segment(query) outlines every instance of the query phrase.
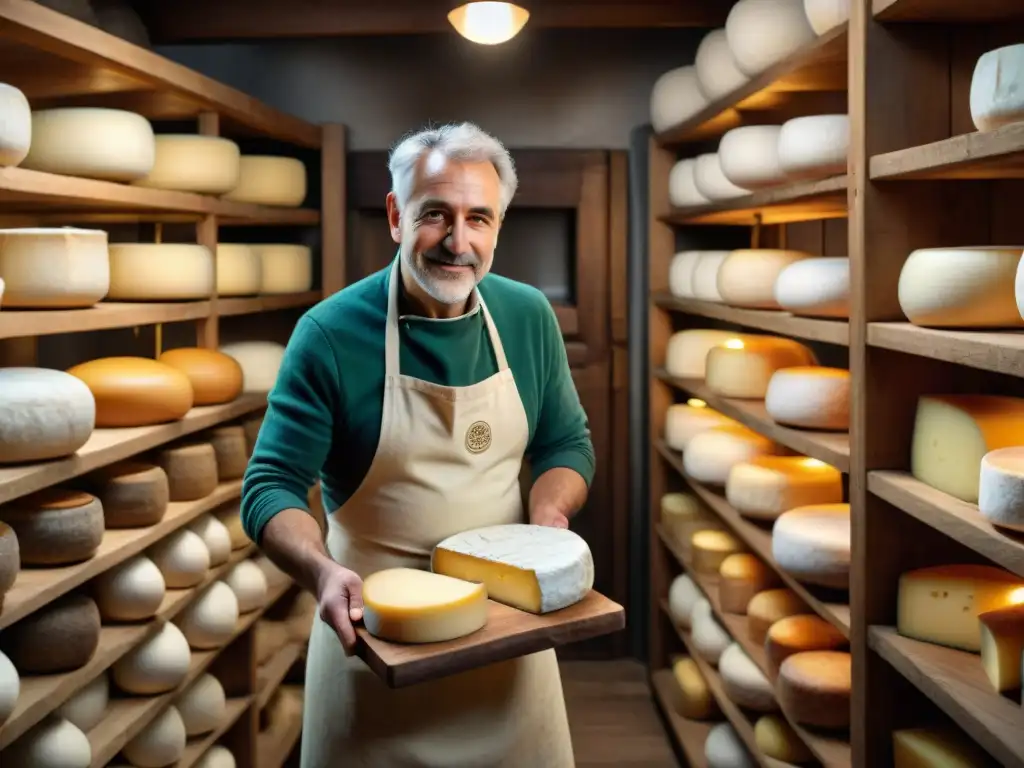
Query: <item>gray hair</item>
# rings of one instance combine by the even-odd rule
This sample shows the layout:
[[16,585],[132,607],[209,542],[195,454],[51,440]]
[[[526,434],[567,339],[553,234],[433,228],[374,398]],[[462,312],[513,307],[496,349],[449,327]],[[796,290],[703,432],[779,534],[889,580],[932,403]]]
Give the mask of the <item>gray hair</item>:
[[510,154],[501,142],[472,123],[463,122],[456,124],[447,124],[437,128],[429,128],[409,135],[400,141],[391,151],[388,164],[392,182],[392,190],[396,197],[399,209],[403,209],[411,193],[415,168],[418,160],[426,151],[437,150],[452,160],[478,162],[490,162],[498,172],[501,188],[499,216],[503,217],[517,189],[518,181],[514,163]]

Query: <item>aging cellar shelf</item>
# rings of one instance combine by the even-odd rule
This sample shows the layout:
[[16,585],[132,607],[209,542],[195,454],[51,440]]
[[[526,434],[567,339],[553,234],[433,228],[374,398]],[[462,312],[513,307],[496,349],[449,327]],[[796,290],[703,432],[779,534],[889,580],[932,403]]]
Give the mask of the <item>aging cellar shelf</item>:
[[777,224],[847,217],[847,176],[838,176],[819,180],[801,182],[749,194],[723,201],[685,208],[673,208],[670,213],[662,218],[663,222],[674,225],[703,224],[752,226],[756,224]]
[[978,132],[961,135],[928,144],[873,156],[870,161],[870,174],[872,179],[981,179],[1024,178],[1024,123],[1009,124],[991,132]]
[[256,705],[258,709],[263,709],[283,682],[288,673],[302,655],[305,646],[295,642],[289,642],[280,649],[263,665],[257,670],[257,694]]
[[[269,729],[259,734],[257,744],[256,768],[280,768],[284,764],[300,737],[303,723],[301,708],[298,712],[279,722],[274,722]],[[301,702],[302,692],[301,687],[283,686],[282,690],[285,695],[298,697]]]
[[872,5],[874,16],[881,21],[916,22],[971,23],[1007,21],[1021,18],[1021,8],[1019,0],[976,0],[972,2],[961,0],[873,0]]
[[867,339],[869,345],[1000,373],[1024,377],[1024,331],[961,331],[924,328],[905,322],[877,322],[868,324]]
[[676,704],[679,695],[678,686],[670,669],[661,669],[652,672],[652,686],[657,704],[668,722],[670,733],[679,749],[683,753],[690,768],[707,768],[704,745],[714,723],[687,719],[677,713]]

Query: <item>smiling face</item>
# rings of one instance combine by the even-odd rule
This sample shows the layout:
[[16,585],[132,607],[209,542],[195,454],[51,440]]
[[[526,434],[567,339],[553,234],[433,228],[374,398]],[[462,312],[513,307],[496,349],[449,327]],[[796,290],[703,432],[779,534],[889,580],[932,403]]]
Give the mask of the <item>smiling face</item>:
[[422,308],[428,316],[450,317],[462,314],[474,287],[490,271],[499,230],[501,189],[498,173],[491,163],[453,160],[436,150],[426,152],[417,162],[412,189],[404,209],[399,212],[394,194],[389,192],[387,204],[392,237],[400,246],[403,283],[407,292]]

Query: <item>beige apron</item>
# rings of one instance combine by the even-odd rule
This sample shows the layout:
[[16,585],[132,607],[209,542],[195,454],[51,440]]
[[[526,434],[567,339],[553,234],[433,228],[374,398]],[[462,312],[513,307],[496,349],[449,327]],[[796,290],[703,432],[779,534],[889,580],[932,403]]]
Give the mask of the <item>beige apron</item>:
[[[446,387],[402,375],[399,370],[398,259],[391,267],[385,345],[386,365],[380,442],[367,475],[352,497],[328,518],[327,547],[332,557],[364,578],[376,570],[401,566],[428,569],[432,547],[445,537],[464,530],[524,520],[518,476],[528,440],[528,420],[495,326],[478,290],[472,296],[485,321],[499,369],[492,377],[469,387]],[[390,689],[358,657],[346,657],[333,630],[316,616],[307,658],[301,768],[570,768],[574,762],[557,660],[553,649],[407,688]]]

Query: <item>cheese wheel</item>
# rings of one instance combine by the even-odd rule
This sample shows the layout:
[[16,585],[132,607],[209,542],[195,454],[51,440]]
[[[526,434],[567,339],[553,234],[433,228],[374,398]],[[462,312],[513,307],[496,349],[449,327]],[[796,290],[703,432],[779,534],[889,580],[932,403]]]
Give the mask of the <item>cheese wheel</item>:
[[210,429],[206,434],[215,452],[218,476],[219,480],[223,482],[243,478],[248,462],[247,444],[244,430],[241,426],[229,425]]
[[364,624],[370,634],[393,642],[420,643],[446,641],[469,635],[483,627],[487,620],[487,590],[485,585],[438,573],[407,568],[393,568],[378,571],[368,576],[363,582]]
[[849,653],[837,651],[811,651],[792,655],[783,661],[776,684],[776,693],[780,704],[788,716],[797,723],[814,727],[833,729],[844,729],[850,726],[851,668],[851,657]]
[[240,614],[249,613],[264,606],[268,596],[268,584],[264,573],[252,560],[246,559],[236,564],[224,578],[224,582],[229,586],[236,596],[238,604],[238,610]]
[[704,251],[694,270],[692,282],[694,298],[699,300],[713,302],[721,302],[722,298],[718,291],[717,280],[718,270],[731,251]]
[[778,453],[782,449],[769,439],[742,425],[730,425],[704,430],[691,439],[683,456],[684,472],[695,481],[716,485],[724,486],[733,466],[742,462],[747,462],[756,457]]
[[85,733],[90,731],[103,720],[110,698],[109,678],[105,670],[54,711],[54,714],[64,718]]
[[701,256],[702,251],[681,251],[674,256],[670,264],[669,277],[669,290],[672,295],[679,298],[693,298],[692,280],[694,269]]
[[259,292],[263,294],[290,294],[310,291],[313,286],[313,273],[312,252],[309,246],[297,244],[255,244],[251,247],[261,261],[261,280]]
[[758,763],[749,753],[734,728],[727,722],[723,722],[712,727],[705,741],[704,748],[705,758],[708,768],[757,768]]
[[698,83],[696,69],[691,64],[669,70],[658,77],[653,86],[650,97],[650,118],[654,131],[660,133],[685,122],[702,110],[708,102]]
[[708,204],[710,200],[703,195],[697,188],[694,179],[696,160],[692,158],[686,158],[676,162],[671,169],[669,175],[669,200],[672,206],[681,208]]
[[720,529],[706,529],[697,531],[691,536],[692,567],[697,573],[710,574],[717,574],[723,561],[732,554],[743,552],[745,548],[744,544],[731,533]]
[[665,441],[670,448],[677,451],[684,451],[689,442],[694,436],[707,429],[720,426],[735,425],[737,422],[710,408],[702,400],[692,399],[684,404],[675,404],[669,407],[666,413],[665,431],[664,435]]
[[0,507],[0,519],[12,528],[17,535],[21,565],[52,567],[69,565],[91,559],[102,544],[104,529],[103,509],[98,499],[88,493],[58,488],[48,488]]
[[153,617],[159,609],[166,593],[166,587],[163,575],[155,563],[145,555],[139,555],[97,576],[93,582],[95,598],[103,621],[137,621]]
[[86,735],[77,727],[65,718],[50,714],[4,750],[3,755],[5,767],[9,763],[13,766],[25,766],[33,768],[89,768],[92,762],[92,748]]
[[66,227],[0,229],[0,276],[4,282],[3,305],[5,309],[71,309],[92,307],[107,295],[110,285],[110,272],[107,235],[106,231]]
[[669,493],[662,496],[660,521],[685,558],[690,558],[690,544],[693,533],[699,530],[719,528],[723,527],[720,519],[697,497],[691,493]]
[[99,610],[92,599],[82,594],[70,593],[55,600],[5,629],[0,635],[0,649],[13,663],[21,675],[43,675],[70,672],[85,666],[92,658],[99,644],[101,624]]
[[106,300],[129,301],[179,301],[209,299],[215,292],[215,263],[211,251],[204,245],[185,243],[111,243],[109,247],[110,263],[110,287]]
[[727,502],[743,515],[754,519],[774,520],[788,510],[809,505],[841,503],[843,499],[842,475],[837,469],[816,459],[800,456],[760,456],[732,466],[725,484]]
[[765,756],[782,762],[788,765],[799,765],[810,762],[814,759],[811,752],[785,718],[776,714],[768,714],[760,717],[754,725],[754,734],[756,746]]
[[979,131],[992,131],[1006,125],[1024,122],[1024,43],[1018,43],[987,51],[978,58],[972,76],[969,98],[971,115],[975,126]]
[[187,743],[187,735],[184,723],[180,714],[174,706],[168,706],[149,724],[137,735],[126,743],[122,750],[123,755],[135,768],[161,768],[178,762],[184,754]]
[[691,641],[695,650],[699,656],[713,666],[718,664],[721,655],[732,642],[732,638],[713,614],[710,602],[705,598],[701,598],[695,605],[691,614],[690,622],[691,626]]
[[243,154],[240,159],[238,184],[223,196],[225,200],[271,206],[294,207],[300,206],[306,198],[307,190],[307,174],[305,166],[298,158]]
[[157,461],[167,474],[169,483],[171,502],[194,501],[210,495],[216,490],[219,482],[216,455],[213,445],[208,442],[196,442],[187,440],[181,443],[163,448],[156,453]]
[[990,757],[983,749],[953,726],[901,729],[892,733],[893,747],[893,768],[974,768],[991,765],[992,761]]
[[188,529],[200,536],[208,549],[211,567],[216,567],[227,562],[232,551],[230,534],[224,524],[211,514],[204,514],[189,524]]
[[15,86],[0,82],[0,166],[11,167],[18,166],[28,154],[30,148],[32,132],[32,116],[29,103],[24,93]]
[[177,369],[186,375],[193,389],[195,406],[202,406],[227,403],[233,401],[242,393],[243,375],[241,367],[235,359],[217,350],[195,347],[185,347],[165,351],[157,358],[159,362]]
[[770,627],[777,621],[787,616],[805,613],[809,610],[802,599],[789,589],[782,588],[769,590],[759,593],[753,597],[747,607],[748,636],[752,642],[759,645],[764,643]]
[[195,764],[195,768],[236,768],[237,764],[233,754],[224,745],[216,744],[207,749]]
[[697,156],[694,171],[694,183],[700,193],[713,202],[731,199],[748,194],[749,191],[730,182],[723,173],[718,153],[705,153]]
[[769,416],[778,423],[799,428],[845,431],[849,428],[850,396],[850,374],[848,370],[818,366],[794,366],[776,370],[772,375],[765,394],[765,408]]
[[718,153],[722,171],[728,181],[741,188],[749,190],[763,189],[785,182],[786,176],[779,164],[778,155],[778,137],[782,126],[772,125],[753,125],[739,127],[726,132],[722,138],[718,148]]
[[204,592],[184,610],[177,622],[192,648],[203,650],[222,647],[234,637],[240,612],[238,600],[231,588],[222,581],[216,581],[203,591]]
[[691,616],[693,608],[700,599],[704,598],[703,593],[687,574],[679,574],[674,579],[669,589],[668,598],[669,612],[675,624],[685,629],[691,629]]
[[674,661],[672,668],[673,674],[678,686],[678,694],[676,698],[676,710],[678,714],[685,718],[693,720],[705,720],[719,717],[721,712],[713,695],[696,661],[688,657],[683,657]]
[[792,339],[766,336],[738,336],[712,349],[707,353],[705,381],[709,389],[721,396],[744,399],[765,399],[772,375],[780,369],[798,366],[816,366],[817,360],[812,350],[805,345]]
[[89,491],[100,499],[103,510],[106,529],[139,528],[155,525],[163,519],[170,499],[168,478],[162,467],[133,460],[106,466],[86,478]]
[[724,27],[709,31],[701,40],[696,51],[694,65],[700,90],[709,101],[715,101],[729,95],[747,82],[749,78],[739,69],[729,47]]
[[802,0],[739,0],[729,11],[725,25],[726,35],[729,47],[739,69],[750,77],[755,76],[812,42],[817,37],[804,12]]
[[107,357],[92,360],[70,368],[67,372],[84,382],[92,393],[96,406],[95,423],[97,427],[141,427],[175,421],[184,417],[193,406],[193,391],[187,376],[175,368],[148,358],[136,357]]
[[910,470],[915,478],[935,489],[969,503],[979,503],[980,468],[983,457],[995,449],[1024,445],[1024,399],[994,395],[930,395],[919,397],[912,436]]
[[218,679],[207,672],[201,676],[175,700],[174,705],[181,715],[187,735],[191,737],[208,733],[218,728],[226,716],[226,696],[224,688]]
[[225,138],[190,134],[157,134],[154,143],[154,163],[148,174],[134,181],[134,185],[154,188],[217,195],[227,193],[239,183],[240,149],[235,142]]
[[850,14],[850,0],[803,0],[805,13],[812,28],[816,34],[820,36],[847,22]]
[[848,644],[845,636],[833,625],[816,615],[810,614],[800,614],[780,619],[769,628],[764,645],[769,674],[774,678],[785,659],[797,653],[813,651],[840,650]]
[[734,642],[721,654],[718,667],[726,695],[732,702],[743,708],[759,712],[773,712],[778,710],[772,685],[768,679],[740,646]]
[[148,551],[148,555],[157,566],[163,575],[167,587],[173,589],[193,587],[202,581],[210,567],[210,552],[200,536],[188,529],[180,529],[170,534],[153,545]]
[[717,274],[717,286],[719,294],[724,302],[733,306],[758,309],[780,309],[774,294],[774,285],[778,276],[786,267],[801,260],[810,258],[810,254],[795,250],[765,249],[740,249],[732,252],[722,263]]
[[242,341],[221,346],[220,350],[234,358],[243,368],[243,392],[268,392],[273,388],[286,348],[279,343],[268,341]]
[[191,651],[184,635],[175,624],[168,622],[114,663],[111,669],[112,679],[116,686],[128,694],[152,696],[170,691],[178,687],[187,677],[191,660]]
[[772,528],[772,555],[778,566],[801,581],[825,587],[848,589],[849,583],[851,537],[849,503],[810,505],[789,510],[777,518]]
[[706,369],[705,364],[708,351],[736,337],[734,332],[709,329],[689,329],[673,333],[667,343],[665,364],[666,370],[672,377],[704,379]]
[[31,147],[20,167],[56,174],[113,181],[128,182],[144,177],[152,171],[155,161],[155,136],[151,125],[145,117],[125,110],[88,107],[69,107],[33,111]]
[[1024,327],[1024,321],[1017,307],[1014,284],[1022,252],[1021,247],[959,247],[918,249],[912,252],[901,269],[898,286],[898,298],[901,309],[911,323],[925,327],[948,328],[979,328]]
[[262,283],[262,262],[258,254],[248,245],[232,243],[219,243],[216,250],[217,272],[216,283],[218,295],[227,297],[236,296],[248,296],[258,294]]
[[21,565],[19,544],[16,532],[7,524],[0,520],[0,610],[2,610],[4,596],[12,587],[16,580]]
[[773,287],[774,300],[779,307],[796,315],[825,318],[849,318],[850,274],[849,257],[816,257],[797,261],[787,266],[779,272]]
[[20,695],[20,680],[17,670],[5,654],[0,651],[0,726],[8,719],[14,710]]
[[235,500],[227,503],[220,508],[214,511],[215,516],[225,525],[229,533],[233,550],[241,549],[252,543],[242,525],[239,502]]
[[[982,457],[979,481],[978,503],[979,511],[988,521],[997,526],[1013,530],[1024,531],[1024,447],[1016,446],[989,451]],[[0,593],[4,589],[0,579]]]
[[844,114],[827,114],[794,118],[784,123],[779,135],[778,150],[779,165],[790,179],[807,179],[822,178],[846,173],[850,141],[848,116]]
[[776,573],[755,556],[748,553],[734,553],[723,559],[718,571],[719,600],[722,611],[742,615],[746,613],[747,606],[754,595],[770,588],[778,586],[780,581]]

